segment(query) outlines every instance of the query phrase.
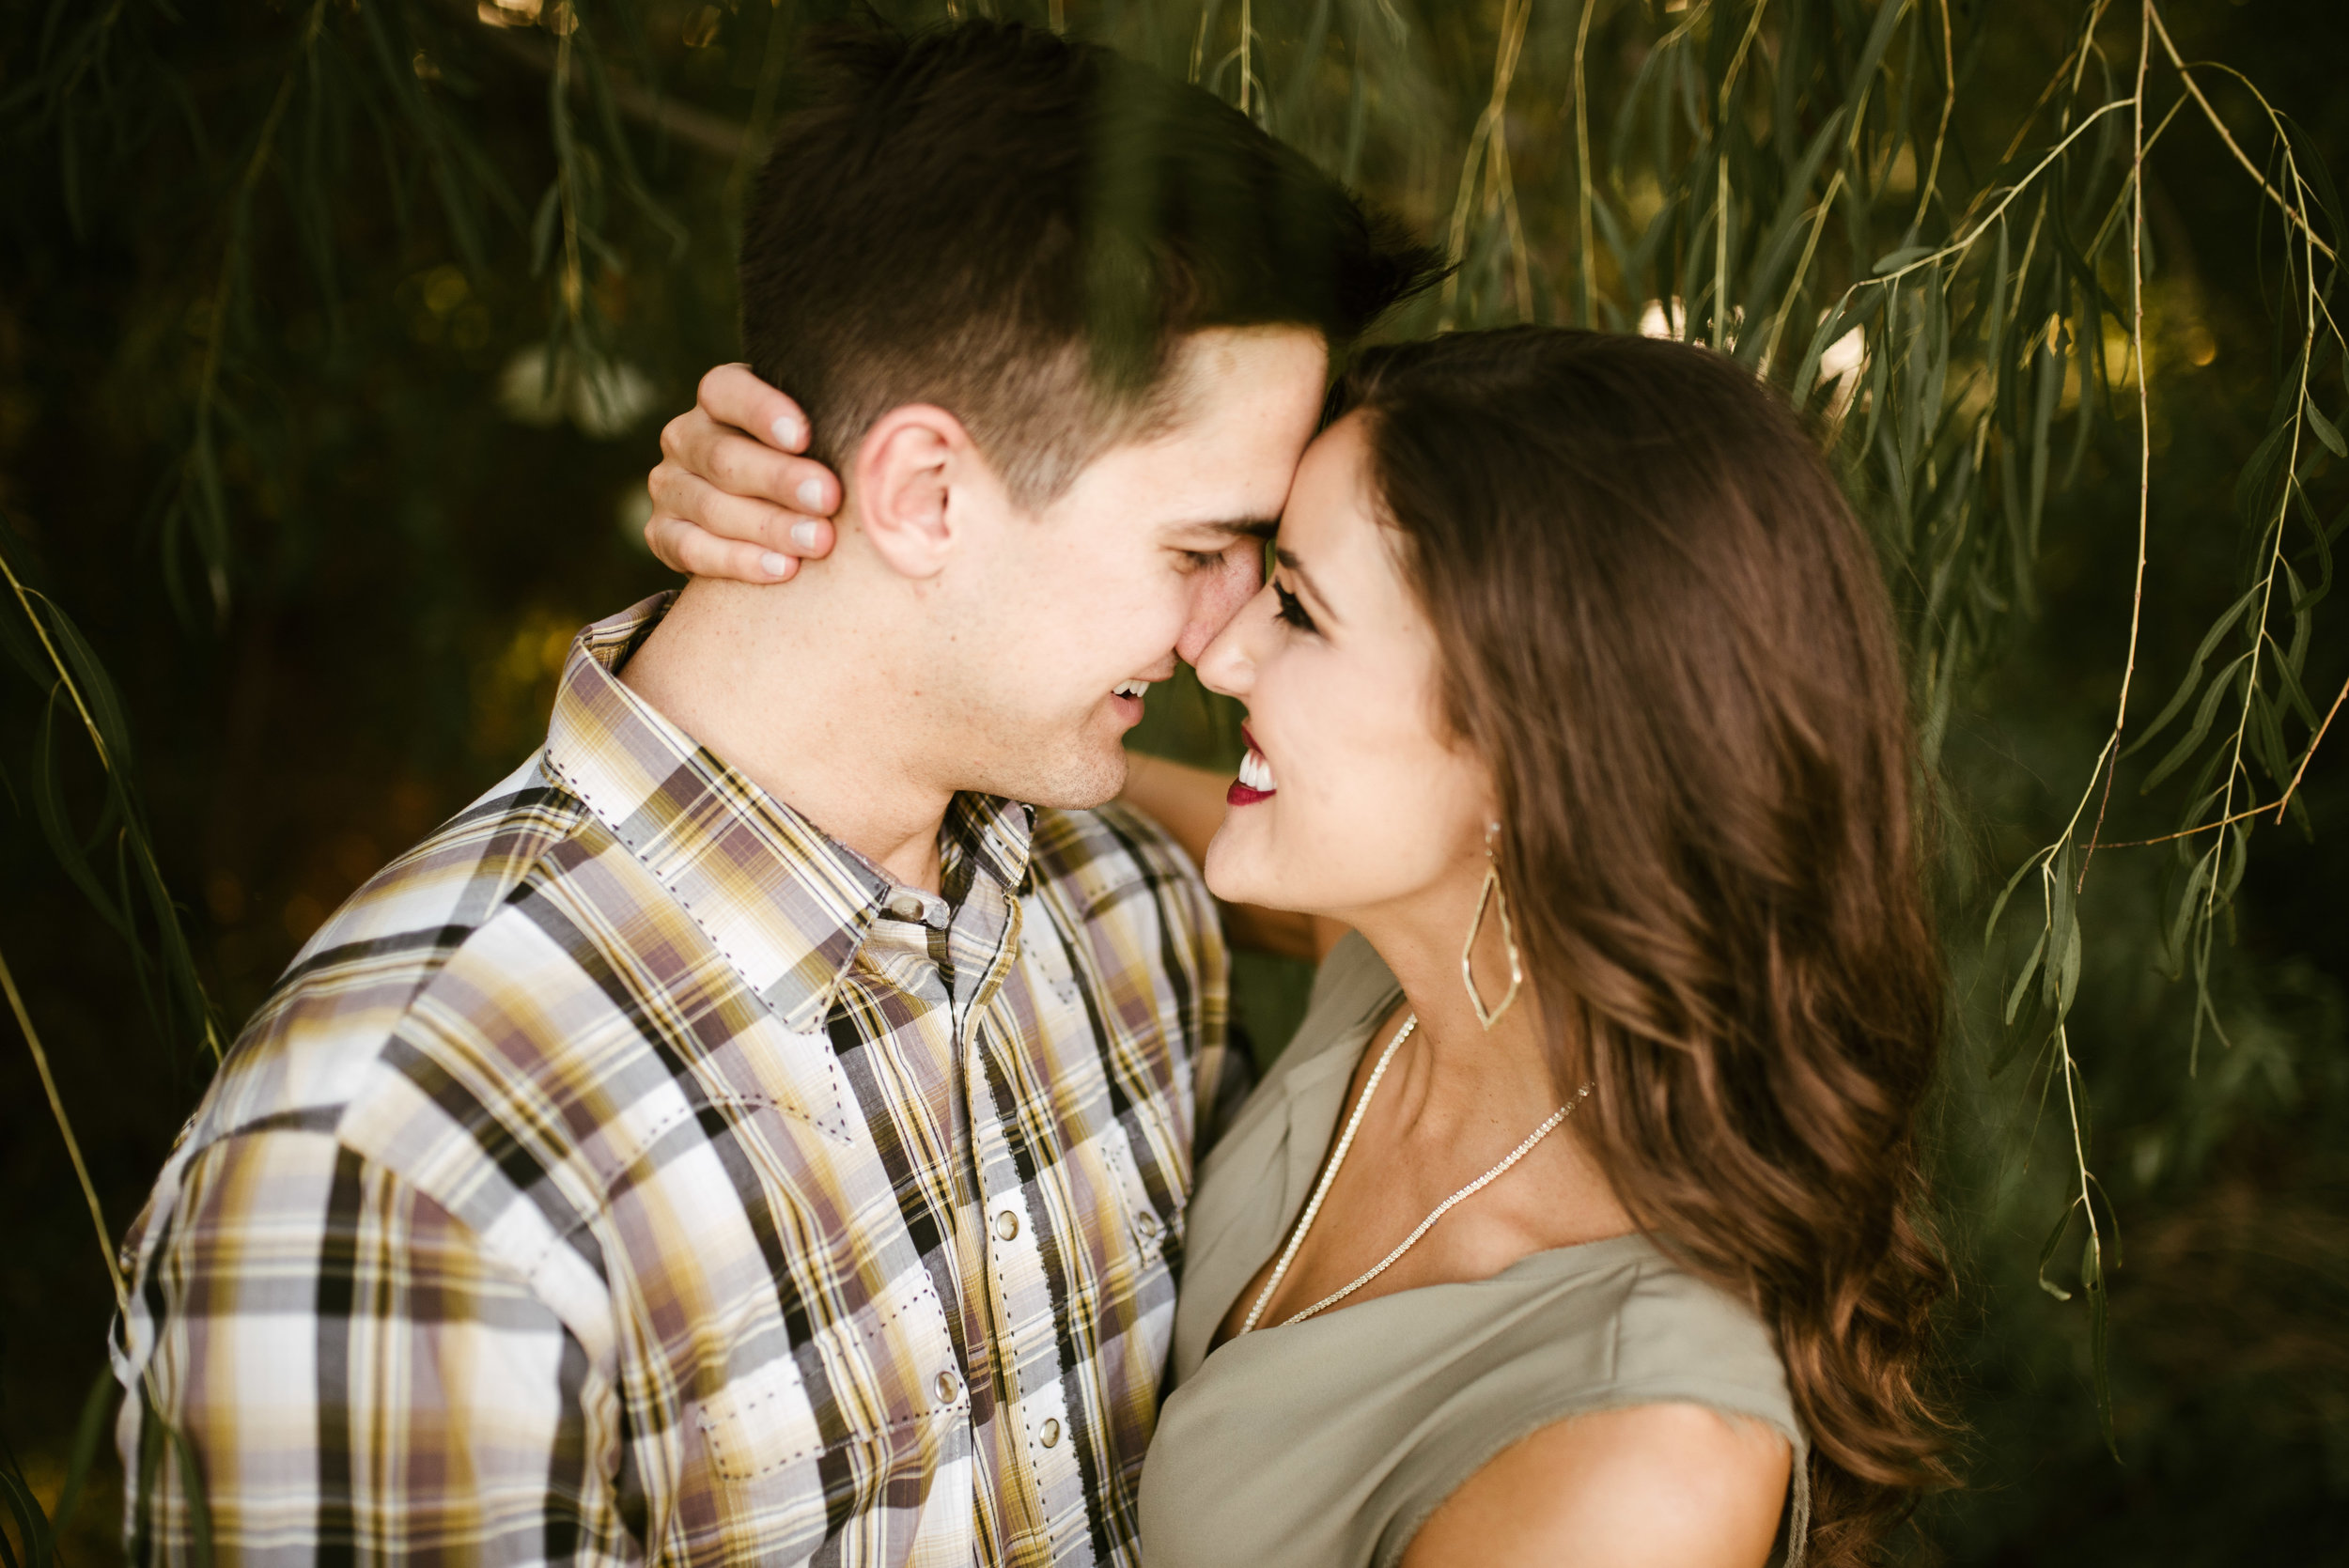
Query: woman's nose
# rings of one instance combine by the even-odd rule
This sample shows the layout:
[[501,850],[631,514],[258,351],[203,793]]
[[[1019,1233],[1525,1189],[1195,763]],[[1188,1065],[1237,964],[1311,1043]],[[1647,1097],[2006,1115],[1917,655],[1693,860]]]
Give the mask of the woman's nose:
[[1226,696],[1245,696],[1252,687],[1255,662],[1255,638],[1268,623],[1272,590],[1268,582],[1231,618],[1192,662],[1204,687]]

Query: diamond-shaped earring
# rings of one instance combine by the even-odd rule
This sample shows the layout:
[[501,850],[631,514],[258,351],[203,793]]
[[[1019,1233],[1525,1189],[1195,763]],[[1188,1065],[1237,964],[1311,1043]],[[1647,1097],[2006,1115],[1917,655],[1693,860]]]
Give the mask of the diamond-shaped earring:
[[[1484,1029],[1489,1032],[1517,999],[1522,982],[1520,954],[1515,939],[1505,891],[1501,886],[1493,846],[1501,824],[1489,823],[1486,840],[1488,863],[1461,957],[1462,978],[1475,1012]],[[1488,1009],[1479,994],[1472,973],[1472,955],[1487,908],[1497,903],[1510,971],[1509,986],[1498,1004]]]

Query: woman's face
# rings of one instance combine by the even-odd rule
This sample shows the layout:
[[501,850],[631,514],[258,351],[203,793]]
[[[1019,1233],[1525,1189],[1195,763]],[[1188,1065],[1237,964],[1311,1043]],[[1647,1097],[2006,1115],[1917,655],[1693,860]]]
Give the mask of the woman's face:
[[1204,684],[1244,703],[1250,751],[1204,867],[1210,889],[1226,900],[1327,914],[1350,921],[1482,874],[1492,795],[1487,770],[1451,736],[1441,713],[1436,636],[1399,570],[1394,543],[1375,514],[1365,421],[1353,414],[1336,423],[1307,448],[1282,518],[1275,567],[1265,586],[1204,653],[1197,667]]

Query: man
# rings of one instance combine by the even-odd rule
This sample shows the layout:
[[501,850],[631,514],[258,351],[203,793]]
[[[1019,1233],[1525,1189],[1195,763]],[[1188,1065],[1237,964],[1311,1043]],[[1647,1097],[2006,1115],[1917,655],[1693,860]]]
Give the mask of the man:
[[116,1343],[133,1557],[228,1559],[1002,1563],[1132,1561],[1134,1486],[1155,1415],[1200,1107],[1220,1073],[1225,969],[1212,907],[1184,857],[1138,816],[1107,810],[1144,692],[1253,589],[1253,558],[1317,417],[1328,343],[1348,337],[1425,276],[1425,256],[1377,231],[1343,191],[1209,97],[1049,35],[975,23],[917,40],[863,33],[829,45],[810,106],[783,130],[745,225],[742,330],[754,368],[806,396],[811,445],[846,481],[839,547],[786,592],[704,580],[584,629],[566,667],[543,751],[364,888],[314,937],[231,1053],[126,1244],[133,1303]]

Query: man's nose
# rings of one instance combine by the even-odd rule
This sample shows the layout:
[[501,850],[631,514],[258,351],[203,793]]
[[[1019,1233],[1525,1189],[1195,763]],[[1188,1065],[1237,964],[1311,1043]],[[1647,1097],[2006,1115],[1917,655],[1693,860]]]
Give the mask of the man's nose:
[[1189,617],[1174,649],[1183,660],[1196,667],[1206,648],[1257,592],[1259,573],[1253,551],[1228,551],[1224,563],[1211,572],[1202,574],[1192,598]]
[[1269,620],[1270,610],[1258,606],[1256,600],[1269,597],[1268,590],[1260,589],[1202,649],[1192,661],[1201,684],[1210,691],[1245,700],[1252,690],[1256,635]]

